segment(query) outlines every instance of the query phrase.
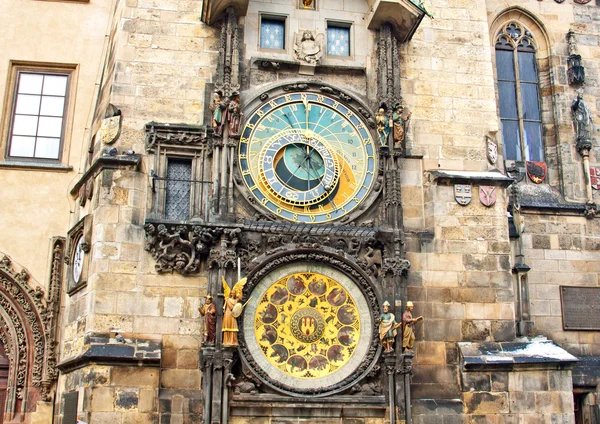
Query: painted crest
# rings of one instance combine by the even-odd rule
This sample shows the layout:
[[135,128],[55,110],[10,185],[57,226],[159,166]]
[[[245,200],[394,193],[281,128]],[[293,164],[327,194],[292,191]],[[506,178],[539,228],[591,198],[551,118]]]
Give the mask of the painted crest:
[[493,206],[496,202],[496,186],[479,186],[479,198],[481,202],[484,206],[489,207]]
[[459,205],[465,206],[471,202],[472,194],[472,185],[468,184],[454,184],[454,188],[455,199]]
[[575,3],[580,4],[586,4],[590,2],[592,0],[574,0]]
[[120,134],[121,128],[121,115],[117,115],[112,117],[106,118],[102,121],[100,128],[96,134],[96,139],[100,140],[106,144],[111,144],[115,142],[118,138]]
[[600,190],[600,166],[595,166],[597,167],[590,167],[590,174],[591,186],[593,189]]
[[542,183],[545,180],[547,172],[547,166],[544,162],[526,161],[526,169],[528,177],[535,183],[538,184]]
[[496,163],[498,156],[498,146],[496,142],[490,137],[486,135],[486,144],[487,158],[490,164],[493,165]]
[[554,0],[558,3],[562,3],[566,0]]

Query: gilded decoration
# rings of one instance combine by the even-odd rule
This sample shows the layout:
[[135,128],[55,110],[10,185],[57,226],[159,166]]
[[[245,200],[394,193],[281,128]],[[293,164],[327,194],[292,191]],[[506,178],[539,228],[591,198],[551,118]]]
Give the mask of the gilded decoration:
[[335,280],[319,273],[307,272],[287,275],[278,280],[267,289],[258,304],[254,318],[256,340],[266,359],[275,367],[284,373],[295,377],[308,379],[327,376],[334,373],[349,361],[356,349],[361,331],[360,318],[356,303],[347,290]]

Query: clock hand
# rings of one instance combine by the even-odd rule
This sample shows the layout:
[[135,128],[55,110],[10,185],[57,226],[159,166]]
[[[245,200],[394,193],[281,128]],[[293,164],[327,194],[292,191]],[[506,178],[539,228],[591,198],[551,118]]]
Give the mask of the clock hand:
[[[334,211],[337,211],[337,206],[333,200],[332,200],[331,196],[327,196],[327,199],[329,203],[333,206]],[[318,173],[310,163],[310,161],[309,160],[309,164],[314,172],[318,176]],[[323,181],[323,177],[317,177],[319,178],[319,185],[322,185]],[[325,190],[326,191],[330,191],[325,188],[324,184],[323,187]]]

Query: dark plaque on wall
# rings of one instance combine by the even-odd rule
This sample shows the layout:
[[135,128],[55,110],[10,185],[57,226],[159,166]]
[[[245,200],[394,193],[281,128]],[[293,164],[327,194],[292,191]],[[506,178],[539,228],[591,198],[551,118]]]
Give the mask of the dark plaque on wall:
[[600,287],[574,287],[560,286],[562,307],[563,327],[566,330],[600,330]]
[[64,401],[63,417],[62,424],[76,424],[77,422],[78,391],[73,391],[71,392],[65,393],[63,397]]

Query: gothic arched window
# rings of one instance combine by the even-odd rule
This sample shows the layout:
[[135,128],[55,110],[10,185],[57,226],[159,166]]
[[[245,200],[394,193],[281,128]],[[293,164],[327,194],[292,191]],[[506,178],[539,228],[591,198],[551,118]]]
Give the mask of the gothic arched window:
[[502,128],[504,156],[505,160],[513,160],[544,161],[544,150],[542,140],[542,128],[538,76],[536,64],[536,44],[530,31],[516,21],[510,21],[504,25],[497,35],[495,47],[500,113]]

